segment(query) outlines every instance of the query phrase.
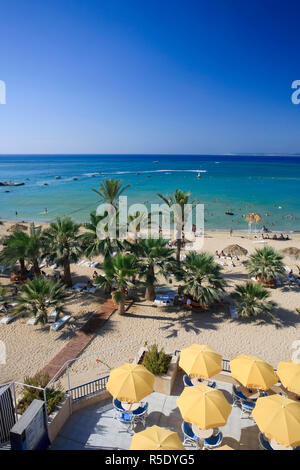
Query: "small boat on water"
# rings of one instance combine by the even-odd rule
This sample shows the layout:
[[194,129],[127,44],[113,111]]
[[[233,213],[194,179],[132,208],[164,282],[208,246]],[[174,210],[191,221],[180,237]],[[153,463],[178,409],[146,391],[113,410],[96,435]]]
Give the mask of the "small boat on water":
[[0,182],[0,186],[11,186],[15,187],[18,186],[22,186],[26,183],[22,182],[18,183],[19,182],[3,181],[5,182]]

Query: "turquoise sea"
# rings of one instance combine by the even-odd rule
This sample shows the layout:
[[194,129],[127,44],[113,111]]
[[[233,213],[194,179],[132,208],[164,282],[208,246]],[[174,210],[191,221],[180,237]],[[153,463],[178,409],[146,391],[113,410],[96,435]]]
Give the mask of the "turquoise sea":
[[[158,202],[157,193],[171,193],[176,188],[190,191],[193,197],[205,204],[205,228],[210,229],[220,229],[237,228],[247,230],[247,225],[242,215],[251,212],[259,212],[263,217],[263,223],[272,230],[300,230],[300,157],[282,156],[270,156],[140,155],[14,155],[1,155],[0,160],[0,181],[10,180],[26,184],[19,187],[0,187],[0,215],[1,219],[32,221],[48,221],[65,214],[71,215],[79,222],[87,220],[89,212],[97,207],[97,196],[92,190],[105,178],[121,178],[124,184],[131,184],[127,192],[129,204],[138,202],[148,204]],[[227,210],[234,212],[233,216],[224,215]],[[197,178],[197,173],[201,171],[201,179]]]

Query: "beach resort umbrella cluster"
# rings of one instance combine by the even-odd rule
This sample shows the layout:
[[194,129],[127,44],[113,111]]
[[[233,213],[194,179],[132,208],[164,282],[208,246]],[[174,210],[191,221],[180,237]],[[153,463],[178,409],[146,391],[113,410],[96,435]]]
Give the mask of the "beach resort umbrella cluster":
[[223,249],[223,252],[232,256],[246,256],[248,252],[247,249],[246,249],[241,246],[237,244],[232,244]]
[[276,375],[272,366],[258,357],[254,356],[246,355],[240,355],[230,361],[231,375],[237,380],[245,387],[251,389],[251,388],[263,390],[267,390],[273,385],[279,381]]
[[214,389],[203,384],[199,384],[198,386],[186,387],[180,396],[177,400],[177,404],[184,420],[195,425],[204,430],[224,426],[231,412],[232,408],[221,391]]
[[192,377],[197,377],[207,379],[218,373],[222,371],[222,356],[220,355],[209,346],[207,345],[202,345],[194,344],[182,350],[180,356],[179,365],[186,373]]
[[[184,420],[195,425],[204,430],[223,426],[226,424],[232,408],[221,391],[200,383],[201,384],[190,387],[186,387],[180,396],[177,400],[177,404]],[[179,365],[189,376],[203,379],[207,379],[221,372],[222,368],[222,356],[208,345],[198,344],[194,344],[181,350]]]
[[[252,414],[254,420],[262,433],[277,444],[290,448],[300,447],[300,402],[285,397],[278,394],[258,398]],[[208,386],[203,383],[185,388],[177,400],[177,405],[181,413],[183,420],[203,430],[207,430],[224,426],[228,421],[232,408],[222,391]],[[240,384],[249,389],[267,390],[280,380],[284,387],[300,395],[300,362],[292,361],[286,361],[280,362],[276,374],[272,366],[258,357],[247,355],[240,355],[230,361],[231,374]],[[153,392],[155,376],[142,365],[126,363],[111,371],[107,384],[107,390],[118,400],[129,403],[135,403]],[[192,377],[206,379],[222,371],[222,356],[208,345],[194,344],[181,351],[179,366]],[[177,433],[157,426],[153,426],[133,435],[130,450],[183,450],[184,448]],[[234,450],[228,446],[222,446],[217,450]]]
[[[300,445],[300,403],[278,394],[274,394],[267,396],[258,398],[252,416],[260,430],[267,438],[271,439],[280,445],[293,448]],[[299,394],[300,392],[300,363],[289,361],[282,362],[278,364],[277,375],[274,371],[272,366],[258,357],[246,355],[241,355],[230,361],[231,375],[244,386],[250,389],[253,388],[263,390],[267,390],[273,385],[278,382],[278,376],[282,383],[287,389]]]

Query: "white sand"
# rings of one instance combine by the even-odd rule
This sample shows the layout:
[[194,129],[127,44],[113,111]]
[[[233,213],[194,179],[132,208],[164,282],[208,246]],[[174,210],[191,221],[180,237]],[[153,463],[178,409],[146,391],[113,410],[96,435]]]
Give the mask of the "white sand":
[[[156,342],[170,352],[193,343],[202,343],[211,345],[226,358],[230,359],[239,354],[245,353],[258,355],[276,366],[279,361],[291,358],[293,341],[300,339],[300,317],[294,310],[300,306],[300,287],[285,287],[270,290],[273,300],[278,303],[274,319],[261,319],[253,321],[231,319],[226,308],[214,313],[191,313],[175,308],[170,311],[152,307],[150,302],[143,301],[135,304],[125,316],[115,314],[98,333],[96,338],[88,345],[83,354],[92,356],[88,359],[79,359],[71,368],[71,385],[75,386],[98,377],[108,368],[96,362],[97,357],[112,367],[134,358],[137,351],[146,341],[150,344]],[[0,339],[7,345],[7,361],[5,365],[0,365],[0,382],[11,380],[22,380],[25,375],[32,375],[46,365],[57,352],[63,347],[78,328],[87,314],[99,306],[100,300],[99,295],[76,294],[68,303],[67,308],[72,314],[72,320],[69,325],[59,332],[49,332],[49,327],[33,326],[26,325],[26,320],[20,319],[9,325],[0,325]],[[262,245],[254,243],[243,234],[234,233],[230,238],[228,233],[214,232],[207,232],[203,249],[212,253],[234,243],[240,244],[251,252]],[[248,278],[244,266],[225,267],[224,271],[229,293],[237,283],[243,282]],[[91,277],[94,269],[84,266],[71,266],[77,282]],[[293,236],[293,241],[269,241],[268,244],[278,249],[293,246],[300,248],[300,236]],[[296,270],[296,261],[286,258],[284,263]],[[0,227],[0,237],[4,234],[10,224],[6,223]],[[9,280],[1,275],[0,284],[9,284]],[[136,340],[134,344],[121,345]],[[66,386],[66,377],[61,380]],[[93,353],[103,351],[98,354]]]

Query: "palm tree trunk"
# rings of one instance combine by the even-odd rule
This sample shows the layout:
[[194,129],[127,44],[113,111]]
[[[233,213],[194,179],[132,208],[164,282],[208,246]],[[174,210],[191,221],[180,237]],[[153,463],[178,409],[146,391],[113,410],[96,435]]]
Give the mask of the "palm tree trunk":
[[119,308],[118,312],[121,316],[122,315],[125,313],[125,303],[121,302],[119,305]]
[[155,299],[155,291],[154,286],[148,286],[147,288],[146,286],[145,298],[146,300],[150,300],[151,301]]
[[180,260],[181,248],[181,239],[177,239],[176,257],[176,261],[180,264]]
[[40,276],[41,273],[37,259],[35,259],[34,258],[33,263],[34,272],[36,276]]
[[70,266],[70,262],[68,261],[67,261],[64,266],[64,282],[68,287],[72,287],[72,282]]
[[21,258],[19,261],[20,265],[21,274],[24,275],[26,275],[26,271],[25,260]]

